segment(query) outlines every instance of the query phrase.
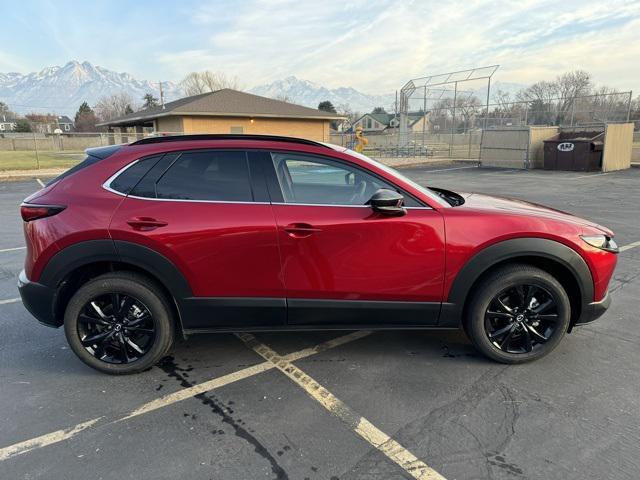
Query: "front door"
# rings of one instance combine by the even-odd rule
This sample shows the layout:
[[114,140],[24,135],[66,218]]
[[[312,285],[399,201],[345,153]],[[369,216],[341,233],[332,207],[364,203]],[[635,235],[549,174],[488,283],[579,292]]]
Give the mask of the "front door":
[[274,203],[282,263],[282,271],[288,303],[288,320],[289,324],[328,326],[335,324],[360,326],[368,324],[378,326],[435,325],[439,314],[444,272],[444,225],[442,216],[438,211],[419,204],[415,199],[406,197],[407,214],[398,218],[376,213],[364,203],[380,188],[398,189],[385,181],[351,165],[329,158],[291,153],[273,153],[273,166],[284,201]]
[[201,150],[167,154],[141,179],[114,215],[109,229],[114,240],[131,242],[148,247],[169,259],[182,273],[191,287],[192,297],[179,300],[184,328],[191,329],[285,325],[286,314],[284,287],[280,274],[280,262],[274,217],[261,176],[253,173],[252,166],[258,164],[255,154],[242,151]]

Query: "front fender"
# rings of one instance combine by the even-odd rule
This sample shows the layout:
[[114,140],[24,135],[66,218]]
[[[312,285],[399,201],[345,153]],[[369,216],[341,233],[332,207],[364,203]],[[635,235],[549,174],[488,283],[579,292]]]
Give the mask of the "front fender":
[[563,244],[549,239],[531,237],[506,240],[490,245],[474,255],[460,270],[454,280],[441,310],[439,325],[445,327],[455,327],[461,324],[463,311],[466,300],[475,282],[479,279],[481,275],[492,267],[506,261],[525,257],[547,259],[555,262],[561,265],[573,275],[580,290],[581,302],[583,309],[594,300],[594,285],[591,273],[585,261],[578,252]]

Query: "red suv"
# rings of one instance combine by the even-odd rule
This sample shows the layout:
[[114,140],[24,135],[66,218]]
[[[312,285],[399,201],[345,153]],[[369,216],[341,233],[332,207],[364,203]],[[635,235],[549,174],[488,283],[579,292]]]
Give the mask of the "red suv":
[[25,306],[42,324],[64,328],[70,347],[87,364],[106,373],[121,374],[145,370],[167,353],[177,335],[248,330],[393,329],[463,328],[479,351],[498,362],[517,363],[537,359],[551,351],[574,325],[593,321],[609,306],[608,284],[616,264],[617,250],[611,230],[562,212],[526,202],[422,187],[386,166],[345,148],[294,138],[260,136],[206,135],[149,138],[127,145],[88,149],[86,159],[25,200],[21,207],[28,253],[18,284]]

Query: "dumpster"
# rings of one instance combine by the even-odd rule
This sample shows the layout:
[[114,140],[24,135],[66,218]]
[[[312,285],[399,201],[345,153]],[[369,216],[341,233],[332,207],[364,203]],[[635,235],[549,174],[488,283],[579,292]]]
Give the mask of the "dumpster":
[[604,132],[592,131],[594,132],[562,132],[549,139],[544,141],[544,156],[543,169],[550,170],[591,171],[601,171],[602,167],[602,158],[604,142]]

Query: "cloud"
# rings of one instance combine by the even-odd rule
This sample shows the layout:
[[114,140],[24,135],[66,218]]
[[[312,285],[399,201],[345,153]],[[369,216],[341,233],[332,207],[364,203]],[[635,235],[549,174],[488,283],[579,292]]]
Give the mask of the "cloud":
[[500,80],[527,83],[554,76],[560,72],[580,68],[593,72],[597,81],[628,89],[636,87],[640,71],[637,38],[640,4],[614,0],[610,2],[558,1],[492,2],[466,1],[441,2],[429,1],[326,1],[321,3],[284,0],[270,1],[256,0],[243,2],[236,8],[220,8],[219,4],[199,8],[192,15],[192,24],[214,30],[198,48],[159,54],[158,61],[177,75],[190,70],[213,69],[236,75],[248,86],[263,83],[292,74],[332,87],[350,85],[373,92],[387,92],[400,88],[409,78],[496,63],[503,64],[497,75]]
[[162,4],[161,8],[150,8],[148,4],[132,4],[124,11],[113,2],[92,2],[80,10],[62,0],[54,3],[41,0],[42,5],[12,7],[11,18],[0,18],[0,27],[5,27],[13,37],[26,39],[11,49],[0,47],[0,71],[44,68],[43,62],[63,63],[73,58],[87,59],[113,69],[125,70],[141,78],[178,80],[191,71],[209,69],[237,76],[245,88],[293,75],[331,87],[350,86],[372,93],[388,93],[400,88],[410,78],[497,63],[502,65],[495,78],[504,82],[528,83],[554,77],[559,73],[579,67],[593,73],[595,81],[623,89],[640,90],[640,44],[637,40],[640,29],[640,2],[580,0],[525,0],[517,2],[502,0],[402,0],[261,0],[197,2],[193,0]]

